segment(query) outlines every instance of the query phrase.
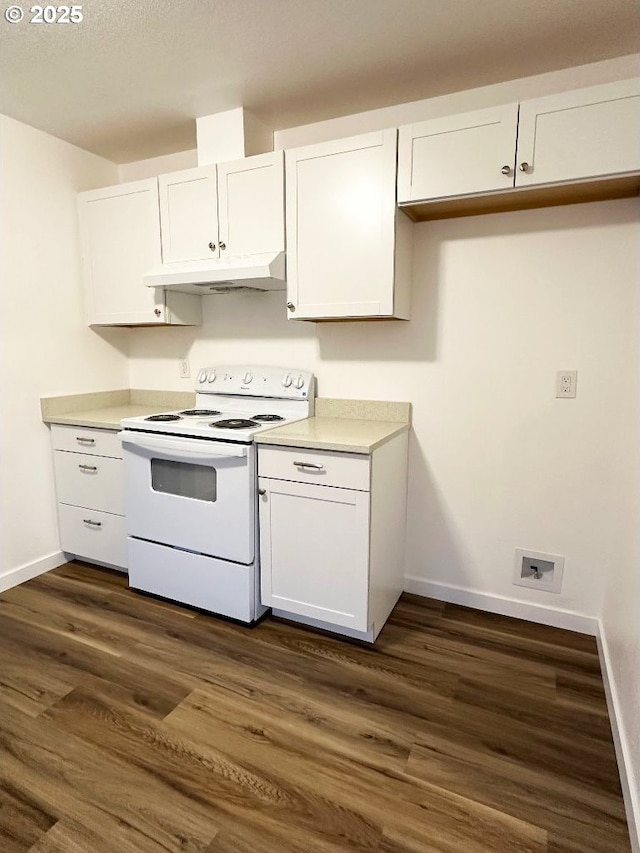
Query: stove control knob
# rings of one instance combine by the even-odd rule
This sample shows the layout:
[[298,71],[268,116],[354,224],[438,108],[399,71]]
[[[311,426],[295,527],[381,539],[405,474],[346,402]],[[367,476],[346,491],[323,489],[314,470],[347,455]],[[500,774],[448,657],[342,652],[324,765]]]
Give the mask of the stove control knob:
[[284,378],[283,379],[281,384],[286,388],[290,387],[292,383],[292,379],[290,374],[286,374]]
[[207,380],[209,383],[213,383],[216,379],[216,374],[215,370],[209,370],[207,374]]
[[207,371],[203,369],[199,371],[198,376],[197,378],[199,383],[204,383],[207,379]]
[[243,383],[245,384],[249,384],[253,379],[253,374],[250,372],[246,372],[243,377]]
[[296,389],[300,389],[303,388],[304,384],[304,379],[302,375],[298,375],[293,382],[294,385]]

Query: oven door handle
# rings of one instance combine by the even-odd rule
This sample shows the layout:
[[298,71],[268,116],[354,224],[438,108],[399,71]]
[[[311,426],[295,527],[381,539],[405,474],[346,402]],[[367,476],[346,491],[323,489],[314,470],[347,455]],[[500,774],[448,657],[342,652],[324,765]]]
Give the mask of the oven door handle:
[[183,460],[191,461],[198,459],[203,461],[236,457],[241,458],[247,456],[247,446],[223,444],[206,441],[198,441],[190,438],[182,440],[150,437],[146,435],[136,435],[126,431],[122,431],[117,434],[124,445],[130,445],[134,450],[138,448],[146,451],[157,452],[168,458],[178,461]]

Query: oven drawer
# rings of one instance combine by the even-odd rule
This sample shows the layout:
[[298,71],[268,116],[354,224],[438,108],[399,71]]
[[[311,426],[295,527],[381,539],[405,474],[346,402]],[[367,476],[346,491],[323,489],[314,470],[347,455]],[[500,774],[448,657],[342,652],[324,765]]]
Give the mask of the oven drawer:
[[60,540],[62,550],[88,560],[93,560],[123,568],[127,568],[127,552],[125,519],[121,516],[58,503]]
[[251,622],[255,617],[255,566],[245,566],[129,537],[128,544],[129,566],[129,585],[133,588],[246,622]]
[[54,450],[70,451],[117,458],[122,458],[122,446],[117,431],[81,427],[58,425],[51,425],[51,432],[52,445]]
[[285,447],[269,447],[259,446],[258,467],[260,477],[346,488],[362,491],[370,491],[370,458],[366,455]]
[[124,515],[124,491],[122,459],[101,457],[56,450],[54,450],[54,465],[57,496],[59,502],[120,515]]

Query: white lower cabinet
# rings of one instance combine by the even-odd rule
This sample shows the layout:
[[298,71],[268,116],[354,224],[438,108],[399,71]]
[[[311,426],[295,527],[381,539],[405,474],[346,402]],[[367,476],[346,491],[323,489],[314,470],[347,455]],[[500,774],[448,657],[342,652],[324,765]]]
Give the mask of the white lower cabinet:
[[53,424],[51,430],[61,549],[65,552],[88,561],[106,565],[127,571],[127,545],[124,512],[124,489],[121,446],[115,431]]
[[273,608],[274,614],[373,642],[386,621],[403,588],[404,539],[406,507],[406,471],[407,433],[402,433],[369,455],[277,447],[260,447],[258,455],[260,504],[261,603]]

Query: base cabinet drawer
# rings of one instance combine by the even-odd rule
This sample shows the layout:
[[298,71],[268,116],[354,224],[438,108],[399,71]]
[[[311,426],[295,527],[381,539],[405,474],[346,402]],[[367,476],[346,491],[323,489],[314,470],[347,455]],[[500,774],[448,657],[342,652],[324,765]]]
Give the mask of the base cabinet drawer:
[[122,445],[117,432],[110,430],[61,425],[52,425],[51,430],[52,445],[54,450],[62,450],[118,458],[122,458]]
[[259,476],[269,478],[365,491],[370,490],[370,461],[368,455],[307,449],[293,449],[289,447],[261,447],[259,453]]
[[59,503],[58,510],[60,538],[62,550],[80,557],[123,568],[127,568],[127,545],[125,520],[122,516]]
[[54,465],[57,496],[60,503],[91,508],[100,511],[120,515],[124,515],[124,493],[122,459],[102,457],[57,450],[54,453]]

